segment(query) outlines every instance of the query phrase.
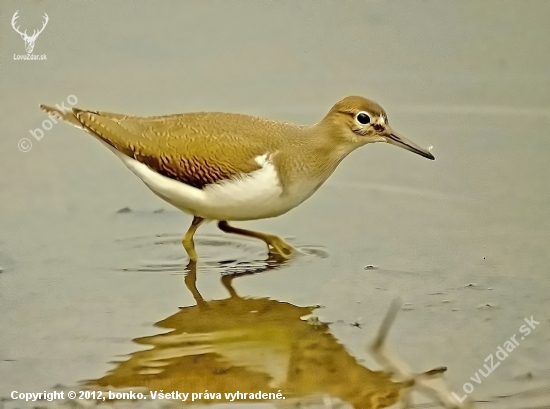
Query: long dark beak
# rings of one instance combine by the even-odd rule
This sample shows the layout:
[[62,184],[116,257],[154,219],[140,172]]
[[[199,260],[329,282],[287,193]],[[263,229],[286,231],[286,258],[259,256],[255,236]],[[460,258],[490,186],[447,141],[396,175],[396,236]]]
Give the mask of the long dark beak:
[[387,142],[394,145],[401,147],[409,151],[413,152],[431,160],[436,160],[429,150],[422,148],[406,138],[400,134],[396,132],[389,128],[386,138]]

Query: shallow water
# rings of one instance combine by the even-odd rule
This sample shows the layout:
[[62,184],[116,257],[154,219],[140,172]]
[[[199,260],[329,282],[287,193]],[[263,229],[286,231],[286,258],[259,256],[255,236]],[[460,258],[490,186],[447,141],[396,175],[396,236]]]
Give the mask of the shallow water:
[[[541,1],[514,3],[463,1],[413,4],[378,1],[366,3],[234,3],[212,2],[147,5],[43,2],[25,4],[7,1],[0,6],[4,22],[19,8],[21,25],[38,23],[45,10],[51,19],[37,41],[35,53],[47,53],[48,61],[12,61],[12,53],[23,53],[23,42],[7,23],[0,26],[3,52],[0,61],[2,129],[0,144],[0,395],[4,408],[38,406],[8,399],[12,392],[140,387],[187,392],[281,391],[289,400],[260,404],[317,407],[388,407],[405,388],[387,376],[368,348],[394,298],[404,302],[388,337],[388,349],[417,373],[446,365],[445,384],[461,397],[466,381],[475,386],[471,396],[478,408],[550,408],[550,251],[550,230],[548,177],[550,110],[549,2]],[[178,239],[191,220],[158,199],[94,139],[61,123],[23,154],[16,145],[45,119],[37,104],[63,102],[72,94],[78,97],[78,107],[139,114],[211,110],[242,112],[300,123],[314,123],[345,94],[362,94],[383,104],[394,127],[422,146],[434,145],[434,163],[389,145],[366,146],[347,157],[326,184],[307,202],[280,218],[239,224],[282,236],[305,253],[287,262],[268,257],[261,243],[222,234],[213,223],[200,229],[196,240],[201,259],[196,268],[188,266]],[[520,345],[479,385],[469,378],[515,333]],[[523,340],[519,329],[530,316],[541,323]],[[149,400],[140,406],[163,404]],[[415,395],[415,403],[428,401]]]

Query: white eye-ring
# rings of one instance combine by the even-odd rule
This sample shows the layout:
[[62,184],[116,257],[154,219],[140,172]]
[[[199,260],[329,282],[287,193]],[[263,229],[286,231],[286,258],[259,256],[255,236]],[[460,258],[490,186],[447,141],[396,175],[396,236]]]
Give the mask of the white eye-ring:
[[357,113],[355,118],[357,122],[361,125],[366,125],[370,123],[371,119],[367,112],[363,111],[361,111]]

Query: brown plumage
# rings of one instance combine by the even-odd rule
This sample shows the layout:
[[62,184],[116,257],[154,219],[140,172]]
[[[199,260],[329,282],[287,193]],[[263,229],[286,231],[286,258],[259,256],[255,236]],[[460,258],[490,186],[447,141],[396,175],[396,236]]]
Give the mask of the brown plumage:
[[[259,165],[254,161],[254,157],[262,154],[266,148],[254,142],[253,133],[248,144],[239,147],[236,141],[247,137],[247,135],[234,119],[234,114],[215,113],[215,122],[207,118],[213,114],[189,114],[148,118],[116,115],[76,110],[75,115],[85,128],[118,150],[146,165],[162,175],[198,188],[249,173],[259,169]],[[250,122],[258,121],[256,117],[245,117]],[[209,145],[214,140],[216,145]],[[204,122],[209,126],[200,125]]]

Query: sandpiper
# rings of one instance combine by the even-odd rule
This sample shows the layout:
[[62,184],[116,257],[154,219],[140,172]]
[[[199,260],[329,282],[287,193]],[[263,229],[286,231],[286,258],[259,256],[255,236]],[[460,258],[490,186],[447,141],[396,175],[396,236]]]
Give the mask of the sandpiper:
[[270,218],[284,214],[307,199],[328,179],[342,159],[354,150],[368,143],[385,142],[404,148],[431,160],[435,159],[432,154],[393,130],[390,126],[385,110],[374,101],[358,96],[348,96],[335,104],[321,121],[312,126],[302,126],[240,114],[213,112],[188,113],[164,116],[143,117],[77,109],[67,110],[41,105],[44,111],[90,133],[108,148],[158,196],[177,208],[193,216],[193,222],[181,241],[192,262],[197,260],[193,237],[198,227],[206,220],[218,221],[218,226],[222,231],[262,239],[271,250],[287,259],[295,249],[278,236],[233,227],[227,222]]

